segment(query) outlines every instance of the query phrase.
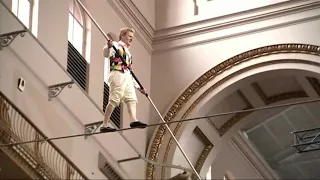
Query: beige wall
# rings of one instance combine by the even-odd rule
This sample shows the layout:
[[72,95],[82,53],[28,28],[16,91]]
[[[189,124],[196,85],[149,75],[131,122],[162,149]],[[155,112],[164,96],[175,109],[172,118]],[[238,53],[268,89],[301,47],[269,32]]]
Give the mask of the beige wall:
[[[244,14],[220,20],[200,21],[212,16],[216,17],[228,12],[233,13],[247,10],[257,6],[264,6],[271,2],[266,0],[249,6],[237,6],[224,11],[211,11],[217,14],[205,14],[201,8],[207,6],[202,4],[200,8],[199,16],[194,17],[192,1],[183,4],[181,0],[171,1],[167,0],[153,1],[148,4],[138,0],[133,2],[153,27],[159,29],[165,29],[157,32],[151,61],[151,55],[146,48],[142,38],[136,39],[131,50],[133,55],[135,72],[141,82],[150,92],[151,96],[161,113],[165,113],[173,102],[194,80],[217,64],[233,56],[248,50],[262,46],[283,43],[303,43],[319,45],[319,41],[315,38],[320,30],[319,21],[319,9],[311,9],[297,13],[288,13],[268,19],[269,15],[247,23],[244,19],[251,16],[257,17],[260,13],[250,14]],[[0,89],[11,99],[49,136],[57,136],[83,133],[85,124],[98,121],[103,119],[103,115],[75,84],[71,89],[65,88],[59,97],[50,102],[47,101],[47,90],[46,86],[71,80],[64,72],[40,46],[33,38],[28,35],[24,38],[18,37],[10,47],[2,51],[0,56],[1,70]],[[79,138],[57,141],[58,144],[90,178],[104,178],[97,168],[97,160],[98,150],[102,150],[111,161],[138,156],[123,139],[116,133],[106,135],[97,135],[86,140]],[[40,0],[39,7],[39,27],[38,36],[40,40],[65,68],[66,65],[67,41],[67,3],[52,1]],[[91,37],[88,43],[91,47],[89,56],[90,60],[89,94],[98,106],[102,108],[103,80],[103,60],[101,51],[105,41],[96,27],[91,23]],[[116,6],[115,1],[97,0],[93,1],[83,0],[84,4],[104,31],[117,33],[120,28],[133,25],[130,20],[125,20],[120,11],[113,10]],[[124,134],[142,154],[145,154],[148,140],[152,140],[153,128],[145,130],[138,130],[126,131]],[[158,117],[150,107],[148,100],[138,93],[139,103],[137,111],[138,118],[142,121],[149,123],[155,123],[159,121]],[[143,179],[145,174],[145,164],[141,159],[127,163],[120,164],[124,171],[117,167],[123,174],[129,174],[129,178]],[[1,20],[0,33],[16,30],[21,28],[14,18],[10,17],[1,9]],[[243,174],[235,170],[239,177],[256,177],[252,169],[244,165],[240,156],[234,154],[232,158],[236,160],[243,168]],[[17,77],[24,77],[27,81],[26,91],[22,93],[15,89]],[[272,9],[264,10],[260,15],[269,12],[277,12],[290,6],[286,5]],[[124,106],[123,119],[124,128],[128,126],[128,115]],[[53,19],[51,11],[59,7],[59,19]],[[175,26],[192,22],[200,22],[189,26],[166,29]],[[181,156],[176,156],[173,164],[183,164]],[[206,125],[201,126],[210,138],[211,134]],[[153,2],[157,8],[154,16],[151,12]],[[235,153],[231,150],[224,152],[223,157]],[[188,155],[198,151],[189,147]],[[58,26],[48,27],[48,20]],[[223,172],[219,172],[215,178],[222,178]],[[237,20],[236,24],[227,24],[232,20]],[[217,152],[212,152],[210,159],[214,158]],[[215,7],[227,7],[222,5],[214,4]],[[52,36],[53,27],[57,36]],[[188,142],[186,137],[180,141]],[[13,60],[11,64],[5,59]],[[84,159],[83,154],[89,155]],[[34,103],[33,108],[29,103]],[[203,167],[208,167],[209,162]],[[283,1],[271,1],[277,3]],[[137,35],[140,36],[140,30]]]
[[[181,35],[163,40],[159,39],[158,43],[155,44],[155,51],[152,58],[152,65],[151,94],[161,113],[165,113],[178,96],[193,82],[204,73],[216,65],[238,54],[258,47],[282,43],[302,43],[319,45],[319,41],[314,38],[320,28],[318,19],[320,18],[319,9],[316,9],[284,16],[280,18],[272,19],[254,23],[241,24],[234,27],[228,27],[211,32],[201,33],[194,32],[194,35]],[[154,112],[151,117],[152,121],[156,122],[160,120]]]
[[[161,30],[156,33],[156,37],[154,45],[154,53],[152,59],[152,65],[151,94],[161,113],[169,115],[168,110],[182,93],[198,78],[207,71],[222,62],[232,57],[249,50],[264,46],[286,43],[300,43],[305,44],[320,45],[320,41],[314,38],[320,29],[319,22],[319,2],[312,4],[317,1],[300,1],[296,5],[289,4],[263,10],[259,13],[249,14],[239,14],[236,16],[219,21],[210,20],[189,25]],[[158,161],[164,163],[182,164],[187,165],[181,155],[173,140],[166,162],[163,159],[168,148],[168,140],[171,135],[167,132],[165,136],[160,140],[150,141],[150,145],[156,144],[161,140],[161,146],[156,157]],[[188,101],[172,120],[179,120],[196,99],[207,89],[215,83],[211,82],[198,91],[195,96],[188,100]],[[183,144],[188,140],[193,125],[182,126],[177,133],[180,142],[186,149],[195,148],[192,144],[187,145]],[[227,70],[225,75],[221,75],[214,80],[215,82],[232,72],[243,68],[250,64],[244,63],[235,67],[234,70]],[[243,166],[246,173],[242,174],[239,171],[238,176],[243,178],[247,177],[256,178],[256,175],[249,169]],[[200,115],[196,112],[201,109],[196,107],[188,117],[196,117]],[[232,81],[228,81],[226,86],[230,85],[240,80],[243,77],[237,77]],[[152,113],[151,118],[155,122],[159,122],[159,119],[155,113]],[[207,96],[213,97],[212,94],[221,91],[223,87],[213,89],[215,90]],[[202,176],[205,175],[208,166],[210,162],[201,169]],[[161,172],[160,167],[155,170],[155,176],[159,179]],[[213,135],[209,135],[212,139],[213,144],[221,143]],[[219,144],[216,148],[219,152],[212,152],[215,154],[224,151]],[[275,68],[289,68],[289,65],[280,65]],[[213,178],[222,178],[224,171],[219,174]],[[295,13],[287,11],[288,8],[295,9]],[[292,54],[291,59],[302,58]],[[213,155],[207,160],[212,162],[215,155]],[[171,171],[171,176],[178,171]],[[267,17],[265,13],[274,15]],[[232,157],[240,161],[239,157]],[[295,69],[299,67],[301,65],[296,65]],[[201,101],[209,101],[206,98]],[[197,107],[204,105],[199,103]],[[172,131],[176,125],[172,125]],[[152,149],[156,146],[148,146]],[[193,155],[189,153],[191,160]],[[149,133],[154,133],[150,129]],[[262,16],[257,18],[258,14]],[[311,68],[306,66],[305,69]]]
[[[288,1],[289,0],[263,0],[259,1],[251,0],[247,0],[239,2],[236,2],[232,0],[220,1],[195,0],[191,0],[187,1],[183,0],[156,0],[156,22],[155,26],[156,30],[159,30],[179,26],[185,25],[191,23],[198,22],[214,18],[222,17],[228,15],[250,10],[271,5]],[[194,2],[197,2],[198,10],[198,15],[194,15]]]
[[[102,55],[102,48],[105,44],[105,40],[97,28],[91,22],[91,37],[87,43],[92,47],[89,55],[90,61],[89,94],[95,103],[94,105],[80,88],[74,84],[71,89],[66,87],[58,97],[49,102],[47,86],[70,81],[70,79],[62,68],[66,68],[67,56],[68,4],[60,1],[53,1],[39,0],[39,17],[38,36],[41,44],[46,47],[53,56],[49,56],[35,39],[28,34],[24,38],[19,37],[7,48],[1,51],[1,90],[21,108],[44,132],[48,137],[69,135],[83,133],[85,124],[103,120],[103,115],[100,111],[102,107],[104,59]],[[90,178],[105,178],[98,169],[98,150],[102,152],[121,174],[130,178],[144,178],[145,165],[142,159],[118,165],[114,160],[136,157],[137,153],[128,145],[118,133],[93,136],[86,140],[83,137],[58,141],[57,143],[85,173]],[[120,28],[127,26],[111,6],[108,1],[102,0],[84,2],[89,10],[105,32],[111,31],[117,33]],[[150,76],[151,56],[138,40],[135,40],[132,49],[135,73],[146,89],[150,90]],[[124,134],[143,156],[146,148],[146,130],[134,130]],[[1,33],[23,29],[15,18],[2,8],[1,13]],[[149,105],[148,100],[137,92],[139,100],[137,115],[140,120],[148,123],[149,115]],[[15,88],[18,77],[23,77],[27,82],[26,90],[21,93]],[[126,110],[123,116],[127,128],[129,121]],[[59,10],[57,15],[51,16]],[[136,169],[129,167],[134,165]]]
[[65,67],[67,67],[67,62],[68,40],[68,0],[64,1],[46,0],[47,1],[40,0],[39,3],[38,29],[38,33],[37,37],[44,45],[48,49],[49,49],[53,56],[57,58],[61,64]]
[[156,10],[155,5],[156,0],[132,0],[132,1],[142,14],[144,17],[149,23],[154,30],[155,28],[155,22],[156,22],[155,18],[155,14]]
[[233,146],[228,143],[227,143],[222,146],[220,150],[220,151],[217,155],[215,160],[211,166],[211,178],[214,179],[223,179],[223,178],[227,173],[228,172],[236,179],[263,179],[254,169],[250,163],[242,156],[241,155],[238,150],[236,150]]

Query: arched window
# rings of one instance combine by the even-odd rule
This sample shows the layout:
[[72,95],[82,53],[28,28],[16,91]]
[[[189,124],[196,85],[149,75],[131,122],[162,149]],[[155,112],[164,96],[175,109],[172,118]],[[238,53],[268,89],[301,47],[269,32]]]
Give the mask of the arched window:
[[86,45],[85,40],[87,35],[86,22],[86,18],[85,20],[86,15],[84,11],[81,7],[76,0],[69,0],[69,14],[68,21],[69,19],[68,32],[68,57],[67,70],[85,91],[89,90],[88,89],[88,67],[89,62],[85,55],[86,51],[85,52]]
[[84,58],[85,56],[84,54],[85,50],[85,41],[84,41],[86,37],[86,24],[83,12],[81,7],[77,2],[76,0],[69,0],[69,17],[68,36],[68,40],[76,49]]

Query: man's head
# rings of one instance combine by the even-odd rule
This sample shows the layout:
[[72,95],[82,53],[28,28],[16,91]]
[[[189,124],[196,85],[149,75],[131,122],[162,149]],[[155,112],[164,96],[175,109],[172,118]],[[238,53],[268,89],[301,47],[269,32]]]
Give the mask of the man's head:
[[120,40],[124,42],[129,48],[133,40],[135,31],[133,28],[124,28],[120,30],[119,39]]

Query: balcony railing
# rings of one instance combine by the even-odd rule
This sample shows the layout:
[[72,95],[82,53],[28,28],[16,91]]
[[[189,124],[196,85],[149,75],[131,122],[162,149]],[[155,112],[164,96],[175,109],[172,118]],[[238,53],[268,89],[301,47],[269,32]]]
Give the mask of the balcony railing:
[[[14,151],[15,154],[19,154],[20,158],[22,158],[29,167],[35,171],[38,175],[40,179],[83,179],[87,180],[88,179],[64,153],[55,145],[50,141],[43,141],[41,142],[35,142],[23,144],[14,145],[10,146],[1,146],[0,148],[5,152]],[[41,130],[36,127],[4,94],[0,90],[0,139],[1,143],[14,143],[26,141],[30,141],[43,139],[47,138]]]

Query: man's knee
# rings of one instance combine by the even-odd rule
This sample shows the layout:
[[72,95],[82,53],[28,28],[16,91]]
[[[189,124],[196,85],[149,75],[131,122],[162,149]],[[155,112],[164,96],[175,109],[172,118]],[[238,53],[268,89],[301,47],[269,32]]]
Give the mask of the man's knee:
[[120,103],[120,100],[117,101],[113,100],[109,100],[109,104],[114,108],[118,107]]
[[139,102],[138,101],[133,99],[128,99],[130,100],[123,101],[128,105],[135,105]]

